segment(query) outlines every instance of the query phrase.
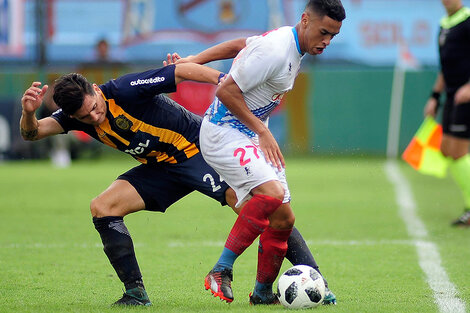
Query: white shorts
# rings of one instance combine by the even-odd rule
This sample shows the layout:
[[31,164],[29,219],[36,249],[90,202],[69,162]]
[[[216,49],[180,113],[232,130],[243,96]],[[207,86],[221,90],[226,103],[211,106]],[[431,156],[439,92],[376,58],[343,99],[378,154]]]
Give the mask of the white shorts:
[[237,130],[232,128],[215,125],[204,118],[200,130],[200,141],[201,153],[206,161],[227,183],[236,193],[238,200],[237,207],[252,197],[250,193],[252,189],[266,182],[274,180],[281,182],[284,189],[284,198],[283,203],[290,202],[290,194],[286,180],[285,169],[279,170],[274,166],[268,164],[261,149],[248,137]]

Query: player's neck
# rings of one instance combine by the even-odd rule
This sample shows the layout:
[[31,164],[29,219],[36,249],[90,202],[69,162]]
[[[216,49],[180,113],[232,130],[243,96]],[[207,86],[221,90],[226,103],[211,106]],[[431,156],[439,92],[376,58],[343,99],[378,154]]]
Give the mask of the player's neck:
[[462,9],[463,5],[461,5],[455,8],[449,8],[446,10],[449,17],[453,15],[461,9]]
[[297,37],[301,54],[303,55],[305,52],[303,50],[303,46],[301,30],[300,23],[299,23],[295,26],[294,27],[297,33]]

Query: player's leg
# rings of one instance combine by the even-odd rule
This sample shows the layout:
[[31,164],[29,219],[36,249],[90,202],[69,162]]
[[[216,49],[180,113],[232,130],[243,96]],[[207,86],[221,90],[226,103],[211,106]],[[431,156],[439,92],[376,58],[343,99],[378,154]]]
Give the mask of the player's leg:
[[143,285],[140,270],[135,256],[132,239],[122,218],[126,215],[143,209],[164,212],[170,205],[186,195],[191,191],[179,184],[178,177],[174,177],[166,172],[166,167],[140,165],[119,176],[117,180],[107,189],[92,201],[91,208],[95,227],[100,234],[104,247],[105,252],[119,277],[124,284],[126,291],[123,297],[116,304],[129,305],[150,304]]
[[464,199],[465,209],[463,215],[453,222],[452,225],[457,226],[470,226],[470,181],[468,178],[470,175],[470,157],[468,153],[470,145],[470,103],[454,105],[453,101],[453,97],[448,97],[443,113],[443,128],[444,134],[442,139],[441,148],[442,153],[451,160],[449,167],[451,174],[462,193]]
[[269,195],[259,194],[255,195],[249,200],[246,203],[241,210],[231,230],[227,239],[223,250],[219,259],[205,279],[205,285],[206,289],[210,288],[213,294],[230,303],[233,299],[233,295],[230,282],[232,279],[232,271],[234,262],[253,242],[269,225],[269,221],[268,217],[282,204],[283,190],[278,181],[268,181],[265,186],[271,186]]
[[[310,266],[320,273],[324,279],[325,285],[326,290],[324,299],[323,304],[336,304],[336,297],[333,292],[329,289],[328,282],[319,269],[319,267],[313,255],[303,237],[297,228],[294,226],[290,235],[288,239],[287,245],[287,249],[285,257],[292,265],[306,265]],[[225,192],[225,196],[227,204],[232,208],[234,212],[238,215],[243,206],[243,204],[239,207],[235,207],[237,200],[236,194],[232,188],[227,188]]]
[[319,269],[319,267],[308,246],[298,229],[294,226],[291,234],[288,240],[288,247],[285,258],[289,260],[293,265],[306,265],[310,266],[316,270],[323,278],[325,285],[325,296],[323,302],[325,305],[337,303],[336,296],[329,288],[328,282]]
[[468,153],[468,150],[470,146],[470,140],[447,135],[443,135],[443,139],[441,147],[443,154],[452,160],[449,167],[451,175],[462,193],[464,200],[465,209],[463,214],[459,218],[452,222],[452,225],[457,226],[470,226],[470,179],[469,181],[470,173],[470,157]]
[[142,276],[137,261],[131,236],[124,222],[123,217],[128,214],[134,212],[144,209],[145,205],[143,200],[135,189],[128,181],[122,180],[116,180],[102,193],[91,202],[91,211],[95,228],[100,235],[105,253],[116,272],[119,278],[123,283],[126,290],[122,298],[115,303],[121,305],[151,305],[143,283]]
[[[260,188],[265,187],[268,191],[264,194],[259,193],[254,195],[251,199],[247,201],[241,210],[226,242],[224,251],[221,256],[214,269],[225,268],[232,268],[235,260],[269,225],[269,217],[282,203],[284,192],[281,185],[276,181],[270,181],[261,185]],[[225,250],[229,250],[226,258],[225,256]]]
[[272,214],[269,217],[270,225],[260,234],[258,253],[258,264],[256,281],[253,293],[250,297],[250,304],[269,304],[278,303],[277,297],[273,293],[273,284],[279,272],[288,247],[287,243],[291,233],[295,218],[289,203],[284,203]]

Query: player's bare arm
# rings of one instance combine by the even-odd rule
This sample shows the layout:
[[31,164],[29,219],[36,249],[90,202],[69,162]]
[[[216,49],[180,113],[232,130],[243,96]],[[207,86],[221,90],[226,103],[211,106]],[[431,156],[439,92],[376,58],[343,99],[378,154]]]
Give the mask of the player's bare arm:
[[31,86],[25,92],[21,100],[22,106],[22,115],[20,119],[20,133],[24,140],[31,141],[40,139],[63,132],[62,128],[56,120],[50,117],[45,118],[38,121],[35,115],[36,111],[40,107],[49,85],[45,85],[40,89],[41,83],[39,82],[33,82]]
[[209,48],[203,51],[196,55],[191,55],[182,59],[178,54],[174,53],[172,55],[168,54],[167,57],[167,61],[162,62],[166,65],[174,63],[178,64],[191,62],[199,64],[204,64],[208,63],[212,61],[228,59],[233,58],[246,46],[246,38],[237,38],[239,39],[230,40],[219,44]]
[[209,67],[193,63],[184,63],[180,64],[175,64],[175,83],[177,84],[185,80],[197,81],[198,82],[209,83],[217,85],[219,83],[219,79],[221,72],[218,71]]
[[278,145],[275,139],[267,126],[249,110],[245,101],[241,90],[231,76],[229,75],[216,91],[216,95],[221,102],[244,124],[259,136],[259,145],[265,156],[267,162],[272,164],[281,169],[281,167],[285,167],[285,161]]
[[468,82],[468,83],[460,87],[457,91],[455,95],[454,101],[456,105],[458,105],[464,103],[469,103],[470,101],[470,82]]

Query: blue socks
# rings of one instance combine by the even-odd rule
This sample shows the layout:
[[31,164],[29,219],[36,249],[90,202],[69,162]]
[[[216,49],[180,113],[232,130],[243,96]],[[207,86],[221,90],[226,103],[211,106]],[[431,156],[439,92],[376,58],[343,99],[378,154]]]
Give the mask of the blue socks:
[[220,257],[213,269],[217,271],[227,268],[232,269],[235,261],[238,256],[237,254],[225,247],[224,248]]

